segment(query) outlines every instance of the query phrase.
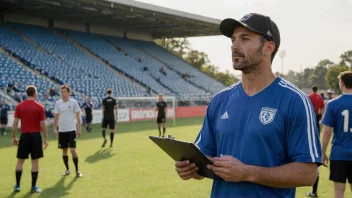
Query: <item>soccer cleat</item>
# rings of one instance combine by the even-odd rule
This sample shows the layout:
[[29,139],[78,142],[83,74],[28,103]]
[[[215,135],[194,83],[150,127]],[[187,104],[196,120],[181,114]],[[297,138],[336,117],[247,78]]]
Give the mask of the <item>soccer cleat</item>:
[[3,135],[6,135],[8,133],[4,132]]
[[70,174],[70,170],[66,170],[62,175],[62,176],[66,176]]
[[31,188],[31,192],[34,193],[40,193],[41,191],[41,189],[39,187],[35,186],[34,186]]
[[83,175],[78,171],[76,171],[76,177],[83,177]]
[[20,192],[20,186],[19,185],[15,185],[14,190],[16,192]]
[[107,140],[105,139],[102,145],[103,149],[104,148],[107,142]]
[[306,196],[311,197],[318,197],[317,193],[310,192],[306,194]]

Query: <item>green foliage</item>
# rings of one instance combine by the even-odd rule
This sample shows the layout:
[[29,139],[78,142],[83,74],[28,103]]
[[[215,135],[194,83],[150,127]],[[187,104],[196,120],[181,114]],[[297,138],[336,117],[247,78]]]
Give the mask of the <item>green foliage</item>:
[[325,77],[325,79],[329,87],[335,91],[335,93],[340,94],[341,92],[339,88],[339,84],[337,76],[342,72],[348,70],[348,67],[344,65],[335,65],[331,67],[330,67]]
[[227,70],[225,72],[221,72],[217,66],[211,64],[207,54],[204,53],[197,50],[191,49],[190,42],[185,38],[174,38],[170,39],[168,38],[159,39],[155,40],[158,45],[166,49],[178,57],[183,59],[196,68],[217,80],[227,86],[231,85],[239,80]]

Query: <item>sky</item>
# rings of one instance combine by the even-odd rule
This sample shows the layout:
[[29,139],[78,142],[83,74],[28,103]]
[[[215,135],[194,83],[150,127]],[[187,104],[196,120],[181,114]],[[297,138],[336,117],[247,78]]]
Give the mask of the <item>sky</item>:
[[[290,70],[298,72],[305,69],[314,67],[318,64],[320,60],[329,59],[335,63],[339,62],[341,54],[348,50],[352,50],[352,0],[290,0],[228,0],[139,0],[137,1],[159,6],[221,20],[228,18],[233,18],[238,20],[248,13],[254,12],[268,15],[277,25],[279,29],[281,37],[281,42],[279,50],[286,50],[286,56],[282,59],[276,55],[272,67],[274,72],[281,72],[283,62],[283,72],[286,73]],[[231,53],[231,40],[224,36],[209,36],[205,37],[193,37],[189,38],[192,48],[207,53],[211,63],[219,67],[222,72],[228,69],[231,73],[240,74],[240,72],[232,70]]]

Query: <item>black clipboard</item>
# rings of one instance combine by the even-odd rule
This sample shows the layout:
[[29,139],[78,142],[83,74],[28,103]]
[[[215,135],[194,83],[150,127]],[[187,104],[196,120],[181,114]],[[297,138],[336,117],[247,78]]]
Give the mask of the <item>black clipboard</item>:
[[197,173],[202,176],[205,177],[212,179],[215,179],[216,177],[215,173],[207,168],[207,165],[212,165],[212,163],[194,144],[190,142],[183,141],[166,138],[164,138],[153,136],[149,136],[149,138],[174,160],[177,161],[189,160],[191,163],[195,163],[198,168],[198,169]]

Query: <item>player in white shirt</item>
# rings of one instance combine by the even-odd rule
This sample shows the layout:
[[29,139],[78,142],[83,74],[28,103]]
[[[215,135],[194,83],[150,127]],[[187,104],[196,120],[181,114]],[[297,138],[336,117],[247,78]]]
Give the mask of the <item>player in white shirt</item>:
[[54,133],[54,137],[58,137],[58,148],[61,148],[63,151],[63,160],[66,167],[66,171],[62,174],[65,176],[70,174],[70,170],[68,164],[68,148],[70,148],[71,153],[72,157],[76,170],[76,177],[83,177],[78,168],[78,156],[76,150],[76,142],[77,138],[81,135],[81,121],[80,114],[81,110],[76,100],[70,98],[70,88],[66,85],[62,85],[60,89],[61,96],[60,100],[56,102],[54,109],[55,118],[54,119],[54,127],[53,129]]

